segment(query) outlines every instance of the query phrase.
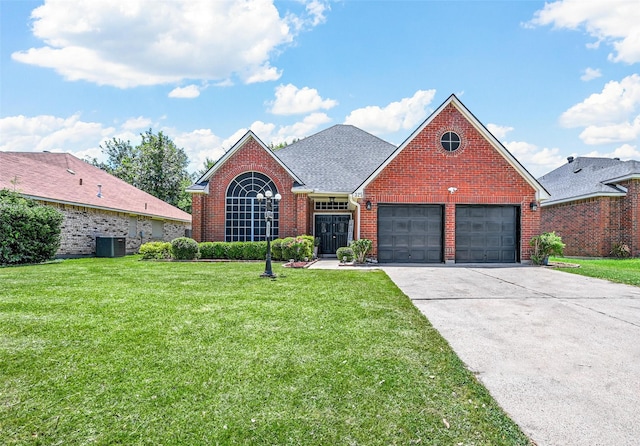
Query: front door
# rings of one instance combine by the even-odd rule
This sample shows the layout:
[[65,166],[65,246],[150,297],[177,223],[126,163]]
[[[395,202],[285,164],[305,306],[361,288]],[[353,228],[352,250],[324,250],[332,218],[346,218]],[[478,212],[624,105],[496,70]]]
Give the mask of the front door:
[[320,214],[315,216],[315,237],[320,237],[319,254],[335,256],[337,249],[344,246],[347,246],[350,215],[330,215]]

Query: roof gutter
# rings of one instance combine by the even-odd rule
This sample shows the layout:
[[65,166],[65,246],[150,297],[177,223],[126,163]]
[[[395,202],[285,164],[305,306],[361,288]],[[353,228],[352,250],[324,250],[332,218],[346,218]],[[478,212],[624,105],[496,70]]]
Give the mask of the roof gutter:
[[544,200],[546,201],[541,201],[541,207],[549,206],[571,202],[576,201],[592,198],[603,197],[623,197],[627,194],[623,192],[615,192],[603,193],[594,193],[577,196],[569,197],[552,201]]
[[107,207],[97,206],[85,203],[81,203],[59,200],[27,194],[21,194],[22,196],[40,201],[47,202],[69,205],[113,212],[119,212],[128,214],[139,215],[158,219],[191,223],[192,221],[186,219],[174,218],[166,216],[130,210]]

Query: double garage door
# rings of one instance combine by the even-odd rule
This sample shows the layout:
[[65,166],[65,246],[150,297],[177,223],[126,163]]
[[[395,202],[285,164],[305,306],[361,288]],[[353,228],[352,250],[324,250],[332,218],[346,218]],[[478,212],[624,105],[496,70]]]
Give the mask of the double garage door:
[[[378,261],[385,263],[443,263],[444,214],[442,205],[380,205],[378,209]],[[455,258],[457,263],[508,263],[517,261],[518,241],[517,231],[518,209],[514,206],[457,205],[456,210],[456,226],[455,230],[456,246]]]

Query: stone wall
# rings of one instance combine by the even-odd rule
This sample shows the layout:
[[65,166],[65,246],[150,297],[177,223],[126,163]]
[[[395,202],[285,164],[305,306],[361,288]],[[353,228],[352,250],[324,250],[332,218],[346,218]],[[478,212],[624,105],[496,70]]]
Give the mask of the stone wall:
[[[141,244],[156,240],[170,241],[175,238],[185,236],[185,230],[191,229],[191,224],[187,222],[155,220],[148,216],[134,215],[126,213],[109,211],[73,205],[44,202],[44,204],[55,207],[63,213],[64,217],[61,230],[61,244],[56,256],[61,257],[90,256],[95,255],[96,247],[96,237],[102,236],[117,237],[126,237],[126,254],[133,254],[137,252]],[[162,237],[153,237],[153,221],[157,221],[156,225],[162,225]]]

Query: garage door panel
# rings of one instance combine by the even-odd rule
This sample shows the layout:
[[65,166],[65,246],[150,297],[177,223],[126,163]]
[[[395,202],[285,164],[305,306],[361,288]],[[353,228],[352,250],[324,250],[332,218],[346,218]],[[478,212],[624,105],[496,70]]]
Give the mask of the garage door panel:
[[494,263],[517,262],[517,208],[513,206],[485,205],[457,205],[456,210],[456,262],[463,263]]
[[383,262],[414,262],[418,263],[431,262],[442,262],[442,245],[443,217],[442,206],[438,205],[378,205],[378,261]]

